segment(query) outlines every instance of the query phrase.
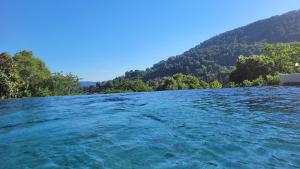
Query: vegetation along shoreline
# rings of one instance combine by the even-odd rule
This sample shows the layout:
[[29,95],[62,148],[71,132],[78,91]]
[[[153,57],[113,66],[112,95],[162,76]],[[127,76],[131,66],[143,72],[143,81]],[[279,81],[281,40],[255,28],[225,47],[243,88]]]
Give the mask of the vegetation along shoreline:
[[98,82],[94,85],[80,87],[80,78],[72,73],[67,74],[51,72],[43,61],[34,56],[32,52],[28,51],[22,51],[18,52],[12,56],[7,53],[0,54],[0,99],[13,98],[54,96],[82,94],[103,93],[137,92],[150,91],[215,88],[234,87],[268,86],[279,85],[280,78],[280,74],[300,73],[299,65],[300,61],[300,10],[295,10],[284,14],[261,20],[239,28],[220,34],[205,41],[180,55],[174,56],[155,64],[151,67],[144,70],[132,70],[127,72],[123,75],[112,80],[102,82]]
[[0,95],[2,99],[11,98],[34,97],[56,96],[81,94],[104,93],[144,92],[151,91],[176,90],[197,89],[220,88],[245,87],[258,86],[275,86],[279,85],[280,79],[279,75],[282,73],[300,73],[300,67],[294,64],[300,62],[300,43],[291,43],[285,44],[281,44],[269,45],[262,49],[260,55],[243,56],[241,55],[237,61],[235,69],[229,73],[229,77],[228,81],[223,83],[218,80],[214,80],[209,82],[192,75],[186,75],[181,73],[149,81],[144,81],[141,79],[129,79],[124,76],[105,82],[98,82],[95,86],[83,87],[79,87],[79,78],[71,73],[64,75],[61,73],[51,73],[47,68],[45,63],[39,59],[33,56],[32,52],[24,51],[19,52],[12,56],[7,53],[0,54],[0,66],[1,64],[0,77],[1,82],[0,86],[1,90]]

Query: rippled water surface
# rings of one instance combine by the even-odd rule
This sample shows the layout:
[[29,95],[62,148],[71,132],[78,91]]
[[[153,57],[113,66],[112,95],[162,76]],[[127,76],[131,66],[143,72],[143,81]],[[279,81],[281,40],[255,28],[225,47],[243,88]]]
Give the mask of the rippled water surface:
[[231,168],[300,168],[300,88],[288,87],[279,87],[277,88],[251,88],[207,90],[173,91],[141,93],[79,96],[69,97],[56,97],[8,100],[0,101],[0,169],[37,168],[89,168],[134,169],[161,169]]

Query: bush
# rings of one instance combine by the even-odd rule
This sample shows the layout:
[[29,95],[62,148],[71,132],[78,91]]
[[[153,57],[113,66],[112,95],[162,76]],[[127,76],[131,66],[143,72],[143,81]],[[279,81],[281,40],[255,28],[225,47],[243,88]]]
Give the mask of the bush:
[[266,84],[266,83],[263,77],[261,76],[258,77],[258,78],[252,81],[254,87],[255,86],[265,86]]
[[253,86],[253,83],[252,82],[248,80],[244,80],[242,83],[243,86],[245,87],[249,87]]
[[267,75],[266,78],[266,84],[269,85],[279,85],[280,81],[280,76],[278,72],[277,74],[273,75]]
[[239,86],[239,85],[234,82],[230,82],[226,84],[225,87],[230,88],[240,87]]
[[254,55],[250,57],[248,57],[240,56],[237,62],[236,70],[233,71],[230,76],[230,81],[233,81],[237,83],[241,83],[245,80],[247,80],[251,81],[256,79],[261,75],[266,76],[264,75],[271,74],[273,69],[274,69],[274,61],[268,57],[267,56],[259,55]]
[[214,81],[210,83],[210,88],[222,88],[222,84],[217,80]]

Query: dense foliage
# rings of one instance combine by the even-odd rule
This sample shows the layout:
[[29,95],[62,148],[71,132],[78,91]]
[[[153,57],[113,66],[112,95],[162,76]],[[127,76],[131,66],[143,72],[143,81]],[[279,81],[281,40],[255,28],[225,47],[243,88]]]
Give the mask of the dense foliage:
[[21,51],[12,56],[7,53],[0,54],[0,98],[7,98],[30,97],[48,96],[59,95],[67,95],[76,94],[80,92],[79,84],[79,80],[77,76],[70,74],[64,75],[60,73],[51,73],[46,66],[44,62],[37,58],[33,56],[32,52],[26,51]]
[[243,86],[251,86],[256,85],[260,86],[265,85],[274,85],[279,84],[279,73],[299,73],[300,69],[297,65],[300,61],[300,43],[292,43],[290,44],[285,44],[269,45],[265,47],[262,51],[260,55],[253,55],[249,57],[245,57],[243,56],[239,57],[237,62],[236,69],[231,73],[230,77],[230,81],[234,82],[235,84],[239,84]]
[[133,71],[129,71],[125,73],[125,78],[136,79],[134,78],[142,79],[146,81],[152,80],[158,78],[162,78],[166,76],[171,76],[178,73],[181,73],[190,75],[195,76],[204,80],[210,82],[216,79],[225,82],[228,80],[230,72],[233,70],[233,67],[228,65],[234,65],[237,57],[238,56],[243,54],[248,55],[257,54],[266,44],[259,43],[250,45],[246,44],[231,44],[219,46],[213,46],[202,48],[197,47],[190,50],[179,56],[171,57],[165,61],[162,61],[154,65],[150,68],[143,71],[137,70]]
[[171,77],[166,77],[158,81],[156,86],[155,84],[154,88],[157,90],[176,90],[193,89],[198,89],[209,88],[209,84],[202,80],[194,76],[189,75],[185,75],[180,73],[181,74],[176,74]]
[[[145,89],[139,91],[153,90],[169,90],[180,89],[211,88],[232,87],[242,86],[265,85],[275,85],[279,83],[279,73],[286,73],[297,72],[294,63],[299,62],[298,58],[299,54],[297,51],[299,47],[295,42],[300,42],[300,11],[293,11],[282,15],[271,17],[271,18],[255,22],[246,26],[218,35],[208,40],[180,55],[172,57],[160,62],[145,70],[133,70],[126,72],[124,76],[119,77],[111,81],[98,83],[97,86],[88,87],[84,88],[86,92],[107,92],[138,91],[128,84],[134,84],[133,82],[137,81],[145,86]],[[274,45],[278,43],[288,43],[286,44]],[[244,56],[250,56],[249,58]]]
[[230,83],[222,83],[216,79],[209,83],[209,81],[205,81],[195,76],[179,73],[169,76],[147,80],[144,79],[145,75],[145,71],[134,71],[126,72],[125,76],[122,76],[106,82],[98,82],[95,86],[85,87],[84,90],[87,93],[104,93],[127,92],[155,91],[168,90],[200,89],[230,87],[243,87],[273,85],[278,85],[280,80],[280,73],[291,73],[300,72],[300,67],[295,64],[300,62],[300,43],[288,43],[284,44],[267,45],[265,48],[264,47],[258,55],[252,55],[247,57],[243,56],[240,56],[235,67],[237,68],[230,73]]
[[296,10],[298,11],[293,11],[286,13],[282,15],[274,16],[270,18],[262,20],[249,24],[249,25],[232,30],[214,37],[208,40],[201,44],[202,47],[206,47],[214,45],[222,45],[230,43],[247,44],[258,42],[271,43],[277,43],[279,42],[286,43],[298,41],[300,40],[300,10]]
[[17,66],[12,57],[10,57],[10,55],[6,53],[2,53],[1,55],[0,53],[0,97],[3,98],[13,98],[18,97],[24,93],[20,93],[19,89],[25,88],[25,84],[26,85],[21,79],[17,69]]
[[128,92],[137,92],[150,91],[173,90],[196,89],[217,88],[221,88],[222,84],[218,81],[217,80],[213,82],[210,84],[194,76],[189,75],[185,75],[180,73],[181,74],[176,74],[172,76],[165,77],[161,79],[158,79],[151,81],[144,82],[143,80],[128,80],[127,78],[123,77],[119,77],[113,80],[108,81],[104,82],[99,82],[94,86],[87,87],[83,87],[83,90],[87,93],[105,93]]

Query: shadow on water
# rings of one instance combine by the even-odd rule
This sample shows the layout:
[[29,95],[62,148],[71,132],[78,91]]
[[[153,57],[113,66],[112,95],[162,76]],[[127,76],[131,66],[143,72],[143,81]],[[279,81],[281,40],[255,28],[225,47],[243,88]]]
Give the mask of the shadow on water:
[[29,121],[25,123],[14,124],[5,126],[0,126],[0,130],[3,129],[11,128],[16,127],[20,127],[28,125],[37,124],[48,122],[57,121],[57,120],[61,120],[63,118],[56,118],[52,119],[43,120],[35,121]]

